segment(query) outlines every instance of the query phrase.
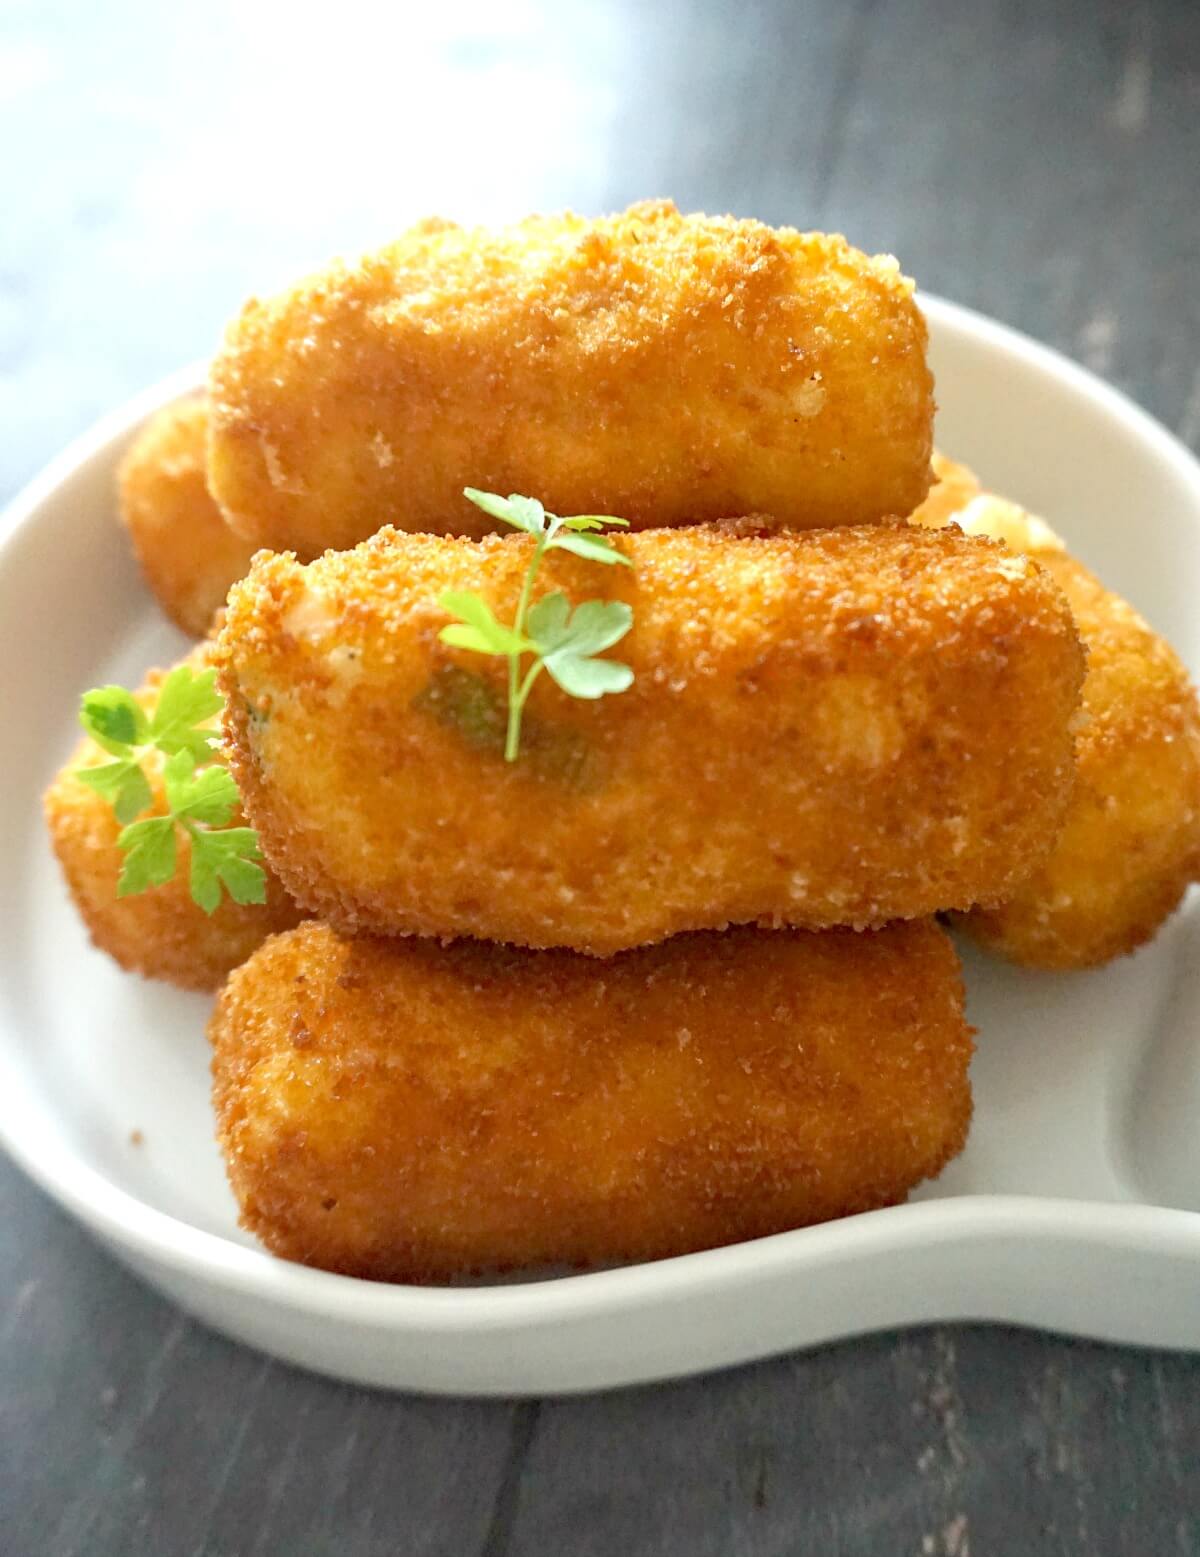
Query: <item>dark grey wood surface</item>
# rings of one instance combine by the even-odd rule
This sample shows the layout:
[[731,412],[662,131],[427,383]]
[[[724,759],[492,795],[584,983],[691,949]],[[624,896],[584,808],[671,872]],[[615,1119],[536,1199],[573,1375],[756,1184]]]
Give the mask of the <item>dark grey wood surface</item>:
[[[1194,1],[863,0],[756,3],[630,0],[391,7],[350,0],[332,8],[232,0],[185,8],[143,0],[13,0],[0,11],[0,422],[0,496],[9,494],[91,418],[182,361],[206,354],[241,298],[329,255],[380,239],[425,210],[491,219],[564,204],[595,211],[661,192],[683,204],[844,231],[864,247],[893,250],[924,285],[1016,324],[1108,375],[1195,446],[1200,442],[1200,9]],[[556,1403],[443,1402],[376,1395],[294,1373],[204,1332],[127,1276],[7,1164],[0,1164],[0,1553],[5,1557],[304,1557],[787,1554],[959,1557],[1044,1553],[1200,1554],[1200,1359],[1118,1350],[1003,1330],[959,1327],[872,1338],[691,1382]]]

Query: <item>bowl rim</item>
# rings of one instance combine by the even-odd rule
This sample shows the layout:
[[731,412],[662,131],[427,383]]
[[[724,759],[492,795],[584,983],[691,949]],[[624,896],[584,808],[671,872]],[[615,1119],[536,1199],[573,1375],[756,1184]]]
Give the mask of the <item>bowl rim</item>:
[[[679,1293],[715,1292],[781,1271],[813,1270],[851,1258],[918,1252],[949,1244],[971,1247],[1014,1236],[1029,1244],[1109,1247],[1200,1261],[1200,1212],[1143,1204],[995,1194],[956,1195],[904,1204],[815,1226],[658,1261],[494,1285],[428,1287],[372,1281],[305,1267],[194,1226],[121,1188],[61,1143],[48,1155],[37,1122],[43,1101],[30,1110],[15,1105],[16,1089],[0,1088],[0,1145],[36,1184],[104,1240],[135,1259],[313,1316],[446,1336],[483,1329],[516,1329],[641,1307]],[[1126,395],[1057,351],[969,308],[922,292],[918,301],[935,325],[973,338],[986,347],[1050,376],[1134,433],[1200,502],[1200,461],[1167,429]],[[82,467],[105,456],[155,410],[202,387],[208,367],[201,361],[174,372],[102,417],[47,464],[6,507],[0,518],[0,568],[61,486]]]

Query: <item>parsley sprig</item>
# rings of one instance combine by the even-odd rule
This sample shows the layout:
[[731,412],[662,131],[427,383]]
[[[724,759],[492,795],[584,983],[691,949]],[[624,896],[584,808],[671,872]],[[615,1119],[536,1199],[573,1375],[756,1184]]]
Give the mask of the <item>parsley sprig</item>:
[[[178,835],[181,830],[190,839],[190,889],[193,900],[209,915],[221,904],[222,887],[237,904],[264,903],[267,887],[255,830],[227,825],[240,800],[235,781],[215,755],[216,734],[209,723],[223,706],[212,668],[198,673],[186,664],[173,669],[162,683],[155,708],[149,716],[129,690],[115,684],[91,690],[82,697],[79,719],[84,730],[114,761],[76,768],[74,776],[108,800],[123,828],[117,840],[125,859],[116,891],[121,898],[170,881],[176,873]],[[153,804],[153,793],[145,771],[145,761],[160,753],[167,814],[142,817]]]
[[[632,624],[632,608],[624,602],[592,599],[572,609],[568,597],[560,591],[549,592],[531,604],[532,589],[543,557],[551,550],[562,550],[597,563],[632,565],[599,531],[608,526],[627,526],[627,520],[601,515],[560,516],[547,512],[538,500],[514,494],[507,498],[467,487],[464,495],[487,514],[536,538],[511,627],[499,622],[487,602],[475,591],[444,591],[437,603],[458,620],[440,630],[440,640],[452,646],[508,659],[508,711],[504,759],[513,763],[519,754],[522,712],[532,688],[543,669],[570,696],[589,700],[628,689],[634,678],[630,666],[595,657],[625,636]],[[522,664],[525,655],[533,656],[527,668]]]

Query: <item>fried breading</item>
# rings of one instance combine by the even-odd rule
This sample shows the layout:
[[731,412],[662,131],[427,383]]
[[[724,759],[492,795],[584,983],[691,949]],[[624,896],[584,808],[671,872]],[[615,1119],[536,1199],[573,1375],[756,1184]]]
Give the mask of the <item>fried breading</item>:
[[933,483],[925,499],[910,515],[911,520],[925,527],[936,528],[946,524],[975,497],[981,494],[982,488],[977,476],[970,468],[949,458],[935,448],[931,463]]
[[206,635],[216,611],[224,604],[230,585],[247,571],[255,547],[229,529],[208,490],[206,479],[207,404],[200,397],[165,407],[147,422],[121,464],[118,474],[119,509],[146,582],[167,615],[185,632],[197,638]]
[[[246,959],[268,935],[294,926],[303,917],[268,869],[267,902],[262,905],[238,905],[226,896],[211,917],[193,902],[189,888],[190,843],[182,833],[177,840],[178,869],[170,882],[120,899],[116,890],[124,859],[117,840],[122,828],[108,800],[72,776],[76,767],[100,765],[113,759],[94,742],[85,737],[45,794],[44,810],[53,845],[73,898],[94,944],[125,969],[191,989],[214,990],[231,969]],[[148,713],[155,706],[157,690],[169,671],[152,669],[136,696]],[[154,800],[150,815],[167,813],[160,766],[146,765]],[[202,644],[182,662],[203,669],[212,645]],[[240,813],[233,818],[233,825],[245,825]]]
[[944,933],[927,921],[864,934],[736,931],[684,937],[601,964],[568,952],[528,952],[482,944],[344,938],[315,921],[269,941],[227,983],[211,1022],[218,1136],[244,1225],[286,1259],[382,1280],[439,1282],[474,1272],[551,1264],[586,1265],[662,1258],[896,1203],[962,1149],[970,1117],[970,1038],[957,959]]
[[763,511],[786,527],[858,523],[908,513],[928,489],[933,405],[925,323],[893,259],[865,257],[840,238],[724,218],[681,216],[669,202],[653,202],[610,218],[536,217],[497,232],[428,221],[354,265],[338,263],[279,296],[247,304],[212,366],[211,487],[232,526],[250,541],[308,557],[355,544],[387,522],[400,529],[478,536],[495,525],[462,497],[463,486],[536,495],[555,513],[613,512],[644,528]]
[[543,676],[528,702],[519,760],[503,762],[504,663],[440,644],[443,590],[476,590],[510,622],[532,543],[525,535],[461,540],[383,532],[357,548],[301,567],[292,557],[263,555],[233,592],[218,652],[233,770],[265,853],[297,901],[347,930],[480,938],[609,954],[682,931],[756,920],[814,928],[843,923],[861,927],[1007,897],[1051,847],[1069,794],[1082,653],[1062,595],[1038,567],[985,540],[897,525],[769,534],[746,522],[634,534],[614,541],[634,567],[605,569],[555,551],[544,560],[538,589],[563,589],[575,602],[600,592],[630,602],[634,626],[617,651],[636,673],[631,690],[596,702],[573,701]]
[[[1020,964],[1065,969],[1098,965],[1135,949],[1153,936],[1200,873],[1200,710],[1187,672],[1169,645],[1118,595],[1109,590],[1067,552],[1060,538],[1041,520],[1012,503],[980,491],[964,504],[943,505],[938,489],[913,518],[936,523],[953,520],[970,534],[990,536],[1035,559],[1060,583],[1089,654],[1077,753],[1077,782],[1060,838],[1051,854],[1005,904],[969,914],[963,923],[981,943]],[[969,484],[958,466],[949,472],[958,493],[968,492]]]

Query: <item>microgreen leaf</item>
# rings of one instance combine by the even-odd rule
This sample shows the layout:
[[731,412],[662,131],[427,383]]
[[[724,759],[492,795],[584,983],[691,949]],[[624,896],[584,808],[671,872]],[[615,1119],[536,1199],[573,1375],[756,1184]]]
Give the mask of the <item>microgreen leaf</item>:
[[529,610],[527,623],[530,636],[535,640],[538,651],[544,654],[557,646],[566,630],[570,611],[569,598],[559,590],[542,596]]
[[500,623],[485,600],[473,591],[444,591],[437,603],[446,611],[460,618],[460,623],[443,628],[439,634],[440,640],[448,644],[486,654],[505,656],[525,652],[533,648],[532,643],[521,634]]
[[200,761],[209,757],[216,734],[215,730],[196,728],[210,722],[222,709],[223,701],[215,686],[215,670],[210,668],[198,673],[185,663],[173,669],[161,684],[155,709],[149,728],[149,739],[168,756],[186,748]]
[[615,516],[603,515],[580,515],[567,517],[561,520],[561,527],[574,531],[592,531],[614,526],[628,529],[629,521]]
[[509,509],[508,522],[532,534],[540,534],[546,529],[547,513],[539,500],[511,493],[508,500]]
[[542,504],[537,500],[512,493],[508,498],[469,487],[464,489],[464,495],[474,504],[492,517],[534,535],[541,535],[546,529],[546,514]]
[[568,653],[561,653],[547,658],[545,662],[546,670],[563,691],[578,699],[593,700],[607,694],[623,692],[632,684],[634,677],[632,669],[627,665],[617,661],[589,658]]
[[494,632],[486,632],[472,626],[460,623],[448,625],[439,632],[439,639],[449,645],[488,655],[506,657],[511,654],[522,652],[530,647],[528,640],[520,639],[508,629],[497,623]]
[[578,698],[590,699],[625,690],[632,682],[633,674],[629,667],[618,662],[594,659],[594,655],[618,642],[632,626],[632,609],[624,602],[592,600],[580,605],[544,652],[544,667],[561,689]]
[[558,534],[547,543],[546,550],[557,549],[564,550],[587,560],[608,564],[621,564],[632,567],[630,560],[614,548],[611,542],[603,536],[592,534]]
[[[605,515],[558,516],[547,512],[538,500],[512,493],[508,498],[468,487],[463,494],[488,515],[536,537],[521,589],[512,628],[499,623],[488,604],[474,592],[446,591],[438,599],[442,608],[460,620],[439,630],[439,640],[451,646],[508,659],[508,714],[504,753],[508,762],[518,755],[522,709],[543,668],[564,692],[587,700],[627,689],[634,674],[628,665],[592,658],[629,632],[633,610],[624,602],[587,601],[571,613],[568,597],[557,590],[531,603],[532,587],[544,553],[557,549],[605,565],[633,564],[600,532],[608,526],[627,526],[627,520]],[[526,652],[534,656],[532,664],[523,671],[521,661]]]
[[169,815],[144,819],[125,826],[117,841],[125,855],[124,865],[118,882],[117,895],[123,897],[139,893],[150,887],[164,884],[174,876],[176,865],[176,837],[174,820]]
[[632,627],[632,608],[624,602],[614,601],[589,600],[577,607],[546,657],[567,652],[579,655],[592,655],[618,642]]
[[112,755],[120,757],[129,755],[129,747],[145,742],[147,726],[145,713],[131,692],[120,686],[110,685],[86,692],[81,701],[79,720],[84,730],[95,742]]

